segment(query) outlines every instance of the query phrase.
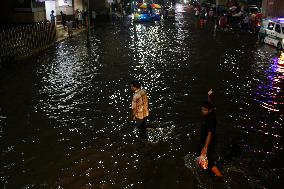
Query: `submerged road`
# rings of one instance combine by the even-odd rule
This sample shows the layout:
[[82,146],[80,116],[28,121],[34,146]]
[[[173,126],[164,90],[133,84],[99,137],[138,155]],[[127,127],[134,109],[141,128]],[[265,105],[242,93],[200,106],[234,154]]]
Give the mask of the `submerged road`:
[[[283,182],[283,147],[284,65],[279,53],[273,47],[259,44],[256,36],[234,32],[215,31],[211,22],[204,28],[200,28],[195,17],[190,16],[185,7],[177,3],[177,15],[174,21],[167,20],[151,24],[132,24],[128,22],[117,24],[99,23],[91,35],[91,49],[85,46],[86,37],[83,33],[56,45],[25,63],[3,67],[0,71],[0,188],[65,188],[69,189],[90,188],[278,188]],[[224,180],[219,180],[199,170],[194,164],[194,154],[198,139],[198,129],[200,125],[200,104],[205,100],[209,87],[214,89],[217,112],[218,164],[224,174]],[[129,84],[132,79],[139,79],[149,92],[151,119],[148,125],[154,128],[148,130],[149,143],[143,144],[136,138],[134,128],[129,116],[132,93]]]

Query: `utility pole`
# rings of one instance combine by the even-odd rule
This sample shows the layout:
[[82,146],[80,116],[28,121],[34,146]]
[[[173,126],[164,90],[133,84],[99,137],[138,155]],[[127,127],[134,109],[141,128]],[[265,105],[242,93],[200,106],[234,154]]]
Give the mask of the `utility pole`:
[[130,10],[131,13],[131,17],[132,15],[133,5],[133,1],[132,0],[130,1],[131,5],[131,12]]
[[90,0],[87,0],[87,9],[88,21],[87,25],[88,27],[86,31],[87,33],[87,41],[86,46],[88,47],[92,46],[90,44],[90,29],[91,31],[90,26],[90,22],[91,24],[90,19]]

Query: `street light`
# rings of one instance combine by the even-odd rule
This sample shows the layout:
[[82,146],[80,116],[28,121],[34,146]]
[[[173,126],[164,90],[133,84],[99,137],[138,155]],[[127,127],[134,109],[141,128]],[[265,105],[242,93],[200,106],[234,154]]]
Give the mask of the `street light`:
[[132,13],[133,5],[132,6],[133,1],[132,0],[130,1],[131,7],[131,11],[130,12],[132,17]]

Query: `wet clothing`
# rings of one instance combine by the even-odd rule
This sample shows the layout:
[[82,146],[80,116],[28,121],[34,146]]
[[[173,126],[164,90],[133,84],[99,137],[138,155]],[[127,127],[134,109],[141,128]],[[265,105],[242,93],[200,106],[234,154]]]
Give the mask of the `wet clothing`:
[[148,137],[147,138],[146,127],[146,118],[142,119],[136,119],[135,121],[135,125],[138,131],[138,137],[142,139],[147,139]]
[[216,136],[216,118],[215,113],[213,110],[210,114],[205,117],[203,117],[201,127],[200,137],[200,141],[198,146],[197,155],[200,156],[201,152],[204,147],[209,132],[213,133],[212,134],[211,141],[207,149],[207,156],[206,154],[208,161],[208,168],[211,169],[215,164],[215,154]]

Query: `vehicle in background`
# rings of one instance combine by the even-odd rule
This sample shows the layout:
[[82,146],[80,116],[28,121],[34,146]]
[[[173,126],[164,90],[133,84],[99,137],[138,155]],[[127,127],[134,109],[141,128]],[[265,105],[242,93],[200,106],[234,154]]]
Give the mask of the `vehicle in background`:
[[262,20],[259,34],[259,39],[261,43],[265,43],[277,47],[278,50],[283,50],[284,48],[284,18],[271,18],[267,19],[264,19]]
[[260,13],[260,9],[255,5],[248,5],[248,9],[247,7],[248,11],[248,13]]

